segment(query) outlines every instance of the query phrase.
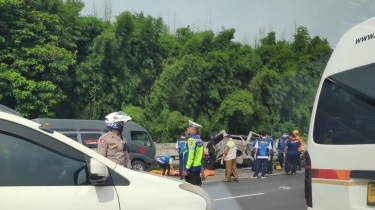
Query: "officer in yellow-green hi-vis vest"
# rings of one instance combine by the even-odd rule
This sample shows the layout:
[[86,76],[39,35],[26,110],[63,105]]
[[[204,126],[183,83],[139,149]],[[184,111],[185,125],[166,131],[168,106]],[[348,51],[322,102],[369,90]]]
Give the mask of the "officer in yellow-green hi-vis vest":
[[186,182],[190,183],[194,185],[200,186],[202,185],[202,181],[200,175],[201,169],[202,155],[204,151],[204,147],[202,141],[197,133],[197,128],[202,126],[190,120],[187,128],[187,132],[188,136],[189,136],[185,145],[183,156],[183,174],[185,178]]

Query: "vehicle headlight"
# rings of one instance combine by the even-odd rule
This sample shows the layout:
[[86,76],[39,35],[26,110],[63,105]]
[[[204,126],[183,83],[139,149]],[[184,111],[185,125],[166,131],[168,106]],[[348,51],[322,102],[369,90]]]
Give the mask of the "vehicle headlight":
[[207,205],[206,210],[216,210],[214,204],[214,202],[210,195],[200,187],[191,184],[185,183],[181,184],[180,183],[179,187],[184,190],[194,193],[202,197],[206,200]]

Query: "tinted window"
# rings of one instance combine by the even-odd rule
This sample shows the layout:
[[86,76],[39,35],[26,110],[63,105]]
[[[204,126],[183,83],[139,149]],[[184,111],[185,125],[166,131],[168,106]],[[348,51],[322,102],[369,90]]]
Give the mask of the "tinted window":
[[99,138],[102,134],[100,133],[81,133],[81,138],[84,145],[92,149],[97,149],[97,142]]
[[76,133],[72,134],[62,134],[76,141],[78,141],[78,134]]
[[152,147],[152,142],[148,134],[149,133],[147,133],[143,131],[131,131],[131,138],[134,143],[139,144],[143,146]]
[[[0,186],[61,186],[84,185],[90,185],[87,166],[83,153],[80,160],[73,157],[65,155],[39,144],[32,140],[14,136],[9,134],[0,133]],[[67,147],[66,149],[72,149]],[[53,139],[48,140],[53,141]]]
[[319,98],[315,119],[313,136],[316,143],[323,144],[335,144],[339,145],[362,144],[374,144],[375,140],[374,136],[375,132],[375,87],[374,83],[375,73],[375,64],[371,64],[347,71],[328,77],[324,82]]

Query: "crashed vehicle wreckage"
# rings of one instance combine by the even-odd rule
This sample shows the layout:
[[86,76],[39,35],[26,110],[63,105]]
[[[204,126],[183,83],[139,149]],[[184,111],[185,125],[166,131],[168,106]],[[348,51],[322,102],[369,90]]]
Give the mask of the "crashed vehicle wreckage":
[[[253,152],[253,147],[252,145],[255,139],[259,138],[260,135],[251,131],[250,131],[248,135],[232,135],[231,133],[231,137],[237,148],[237,164],[242,165],[248,165],[255,161],[254,160],[252,152]],[[216,166],[220,166],[220,161],[223,154],[226,143],[223,140],[223,136],[227,134],[225,130],[223,130],[214,136],[216,149]]]

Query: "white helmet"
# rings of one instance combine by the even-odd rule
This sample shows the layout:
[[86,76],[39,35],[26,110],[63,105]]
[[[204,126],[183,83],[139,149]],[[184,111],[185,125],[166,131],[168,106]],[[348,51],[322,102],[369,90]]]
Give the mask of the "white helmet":
[[119,122],[126,122],[130,120],[132,120],[132,119],[129,115],[124,112],[120,111],[116,112],[113,112],[109,114],[105,117],[105,123],[107,124]]

